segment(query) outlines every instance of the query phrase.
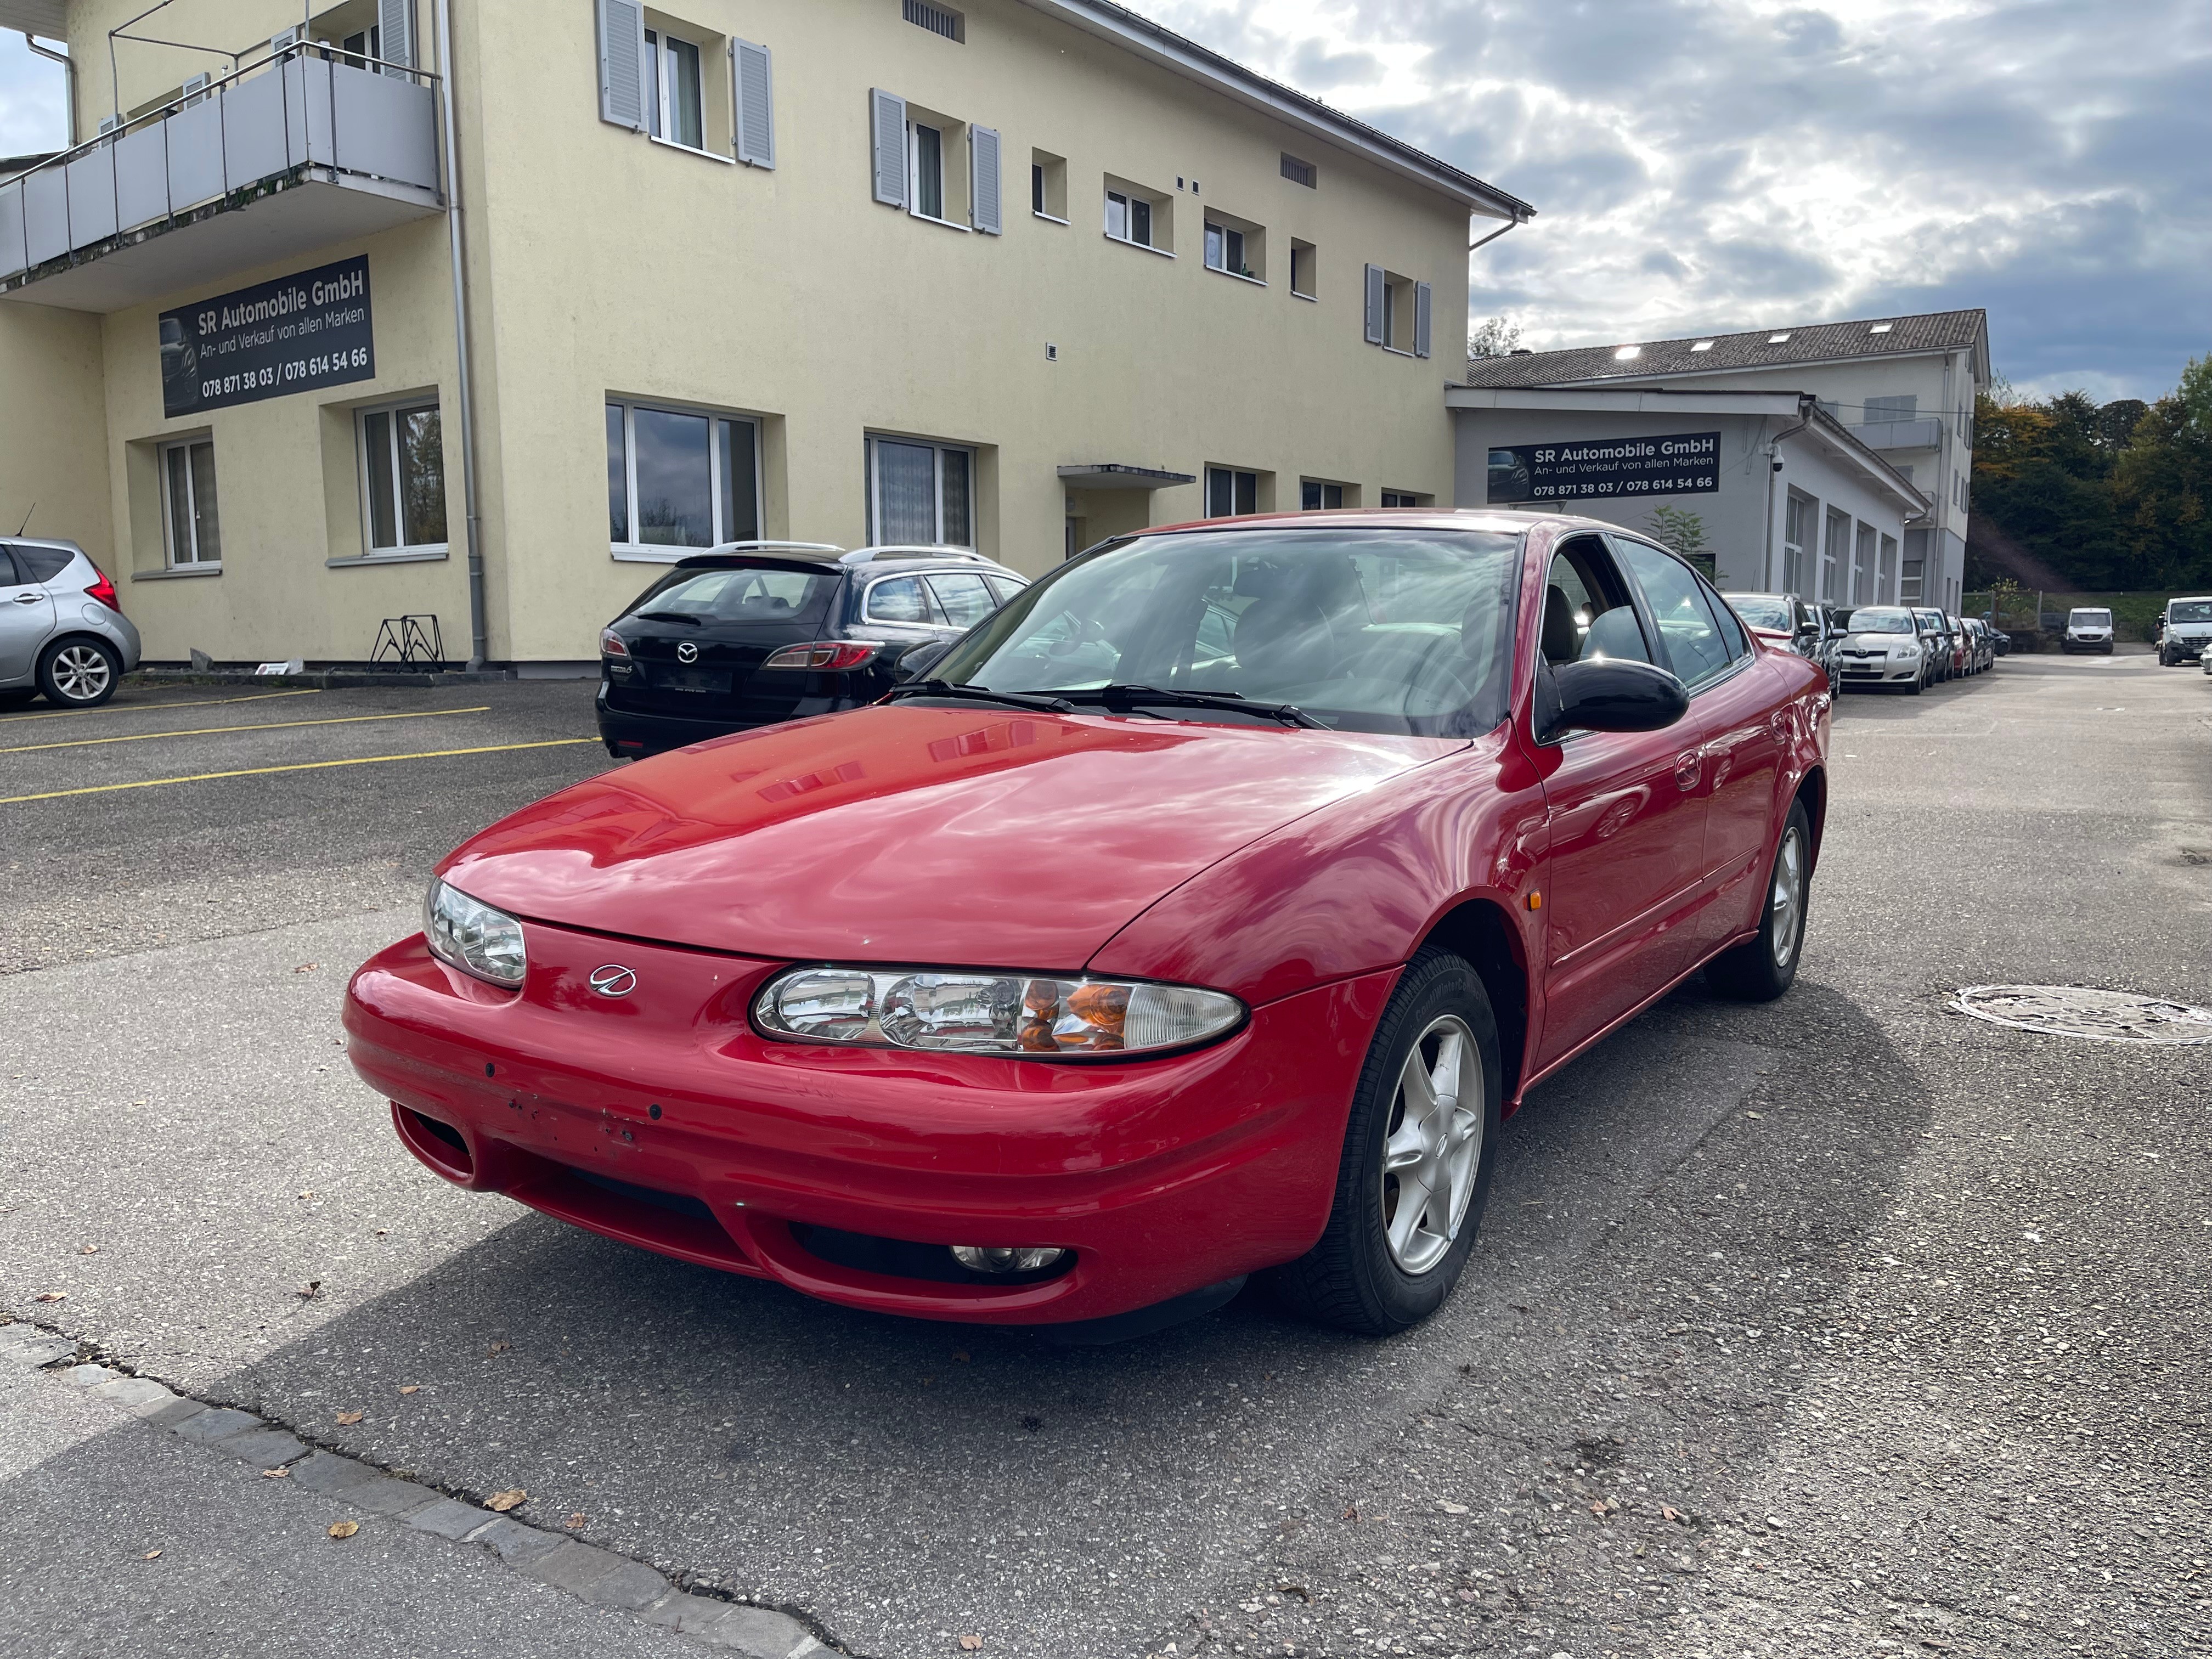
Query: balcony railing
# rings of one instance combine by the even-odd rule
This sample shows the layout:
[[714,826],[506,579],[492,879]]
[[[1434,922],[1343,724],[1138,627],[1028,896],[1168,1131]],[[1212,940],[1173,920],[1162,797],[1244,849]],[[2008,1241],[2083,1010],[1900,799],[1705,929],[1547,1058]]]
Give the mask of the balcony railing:
[[417,212],[442,206],[434,74],[307,42],[216,80],[0,185],[0,295],[23,289],[225,207],[245,205],[266,186],[295,179],[352,185],[411,202]]
[[1937,447],[1941,441],[1941,422],[1932,416],[1914,419],[1868,422],[1854,428],[1855,433],[1869,448],[1881,451]]

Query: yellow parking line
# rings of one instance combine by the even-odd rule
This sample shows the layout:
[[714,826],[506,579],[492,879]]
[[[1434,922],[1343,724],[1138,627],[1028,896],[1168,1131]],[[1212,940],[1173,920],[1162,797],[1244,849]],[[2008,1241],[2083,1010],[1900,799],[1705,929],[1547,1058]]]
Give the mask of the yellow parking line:
[[396,755],[270,766],[131,782],[87,787],[0,799],[2,805],[237,777],[361,765],[599,743],[602,739],[586,737]]
[[283,697],[323,694],[323,688],[309,688],[226,698],[161,702],[110,703],[93,709],[68,709],[37,714],[0,717],[0,723],[61,718],[100,714],[157,712],[163,709],[234,703]]
[[66,747],[88,746],[187,736],[324,726],[489,711],[489,705],[451,709],[404,712],[349,717],[332,717],[319,720],[262,723],[214,728],[198,728],[0,748],[0,755],[40,751]]

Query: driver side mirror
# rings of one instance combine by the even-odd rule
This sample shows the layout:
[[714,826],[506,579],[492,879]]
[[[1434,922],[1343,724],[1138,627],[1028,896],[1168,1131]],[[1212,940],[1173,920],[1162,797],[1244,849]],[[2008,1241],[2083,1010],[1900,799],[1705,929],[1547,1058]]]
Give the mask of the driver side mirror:
[[1674,674],[1646,663],[1628,659],[1591,659],[1548,667],[1538,678],[1534,725],[1537,742],[1549,744],[1571,730],[1630,732],[1661,730],[1677,723],[1687,713],[1689,698],[1686,687]]
[[922,676],[947,653],[957,641],[949,640],[926,641],[910,647],[896,659],[891,668],[895,683],[902,683]]

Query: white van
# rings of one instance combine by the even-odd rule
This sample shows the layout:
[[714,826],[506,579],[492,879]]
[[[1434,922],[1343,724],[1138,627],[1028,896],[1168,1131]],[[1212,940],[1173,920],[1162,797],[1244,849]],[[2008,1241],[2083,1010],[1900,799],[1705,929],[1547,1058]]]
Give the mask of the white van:
[[2063,653],[2098,652],[2110,655],[2113,649],[2113,617],[2108,608],[2078,607],[2069,611],[2061,643]]

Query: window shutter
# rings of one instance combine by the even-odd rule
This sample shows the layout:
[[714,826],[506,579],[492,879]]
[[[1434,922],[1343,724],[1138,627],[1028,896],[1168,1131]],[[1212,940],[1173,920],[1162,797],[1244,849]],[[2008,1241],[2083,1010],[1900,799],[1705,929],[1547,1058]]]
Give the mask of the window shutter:
[[733,39],[732,52],[738,158],[748,164],[771,170],[775,167],[775,155],[771,53],[767,47]]
[[635,0],[599,0],[600,104],[603,120],[642,132],[646,128],[643,86],[644,52],[642,8]]
[[412,66],[416,62],[414,47],[414,18],[413,0],[379,0],[379,20],[381,45],[378,55],[387,63]]
[[970,129],[971,185],[971,223],[977,231],[995,235],[1002,233],[1000,135],[998,131],[977,126]]
[[1426,283],[1416,283],[1414,297],[1414,355],[1421,359],[1431,356],[1431,286]]
[[906,204],[907,189],[906,134],[906,102],[902,97],[878,89],[871,89],[873,196],[877,202],[902,208]]
[[1388,300],[1383,268],[1370,264],[1364,266],[1364,337],[1368,343],[1380,344],[1383,342],[1385,332],[1385,310]]

